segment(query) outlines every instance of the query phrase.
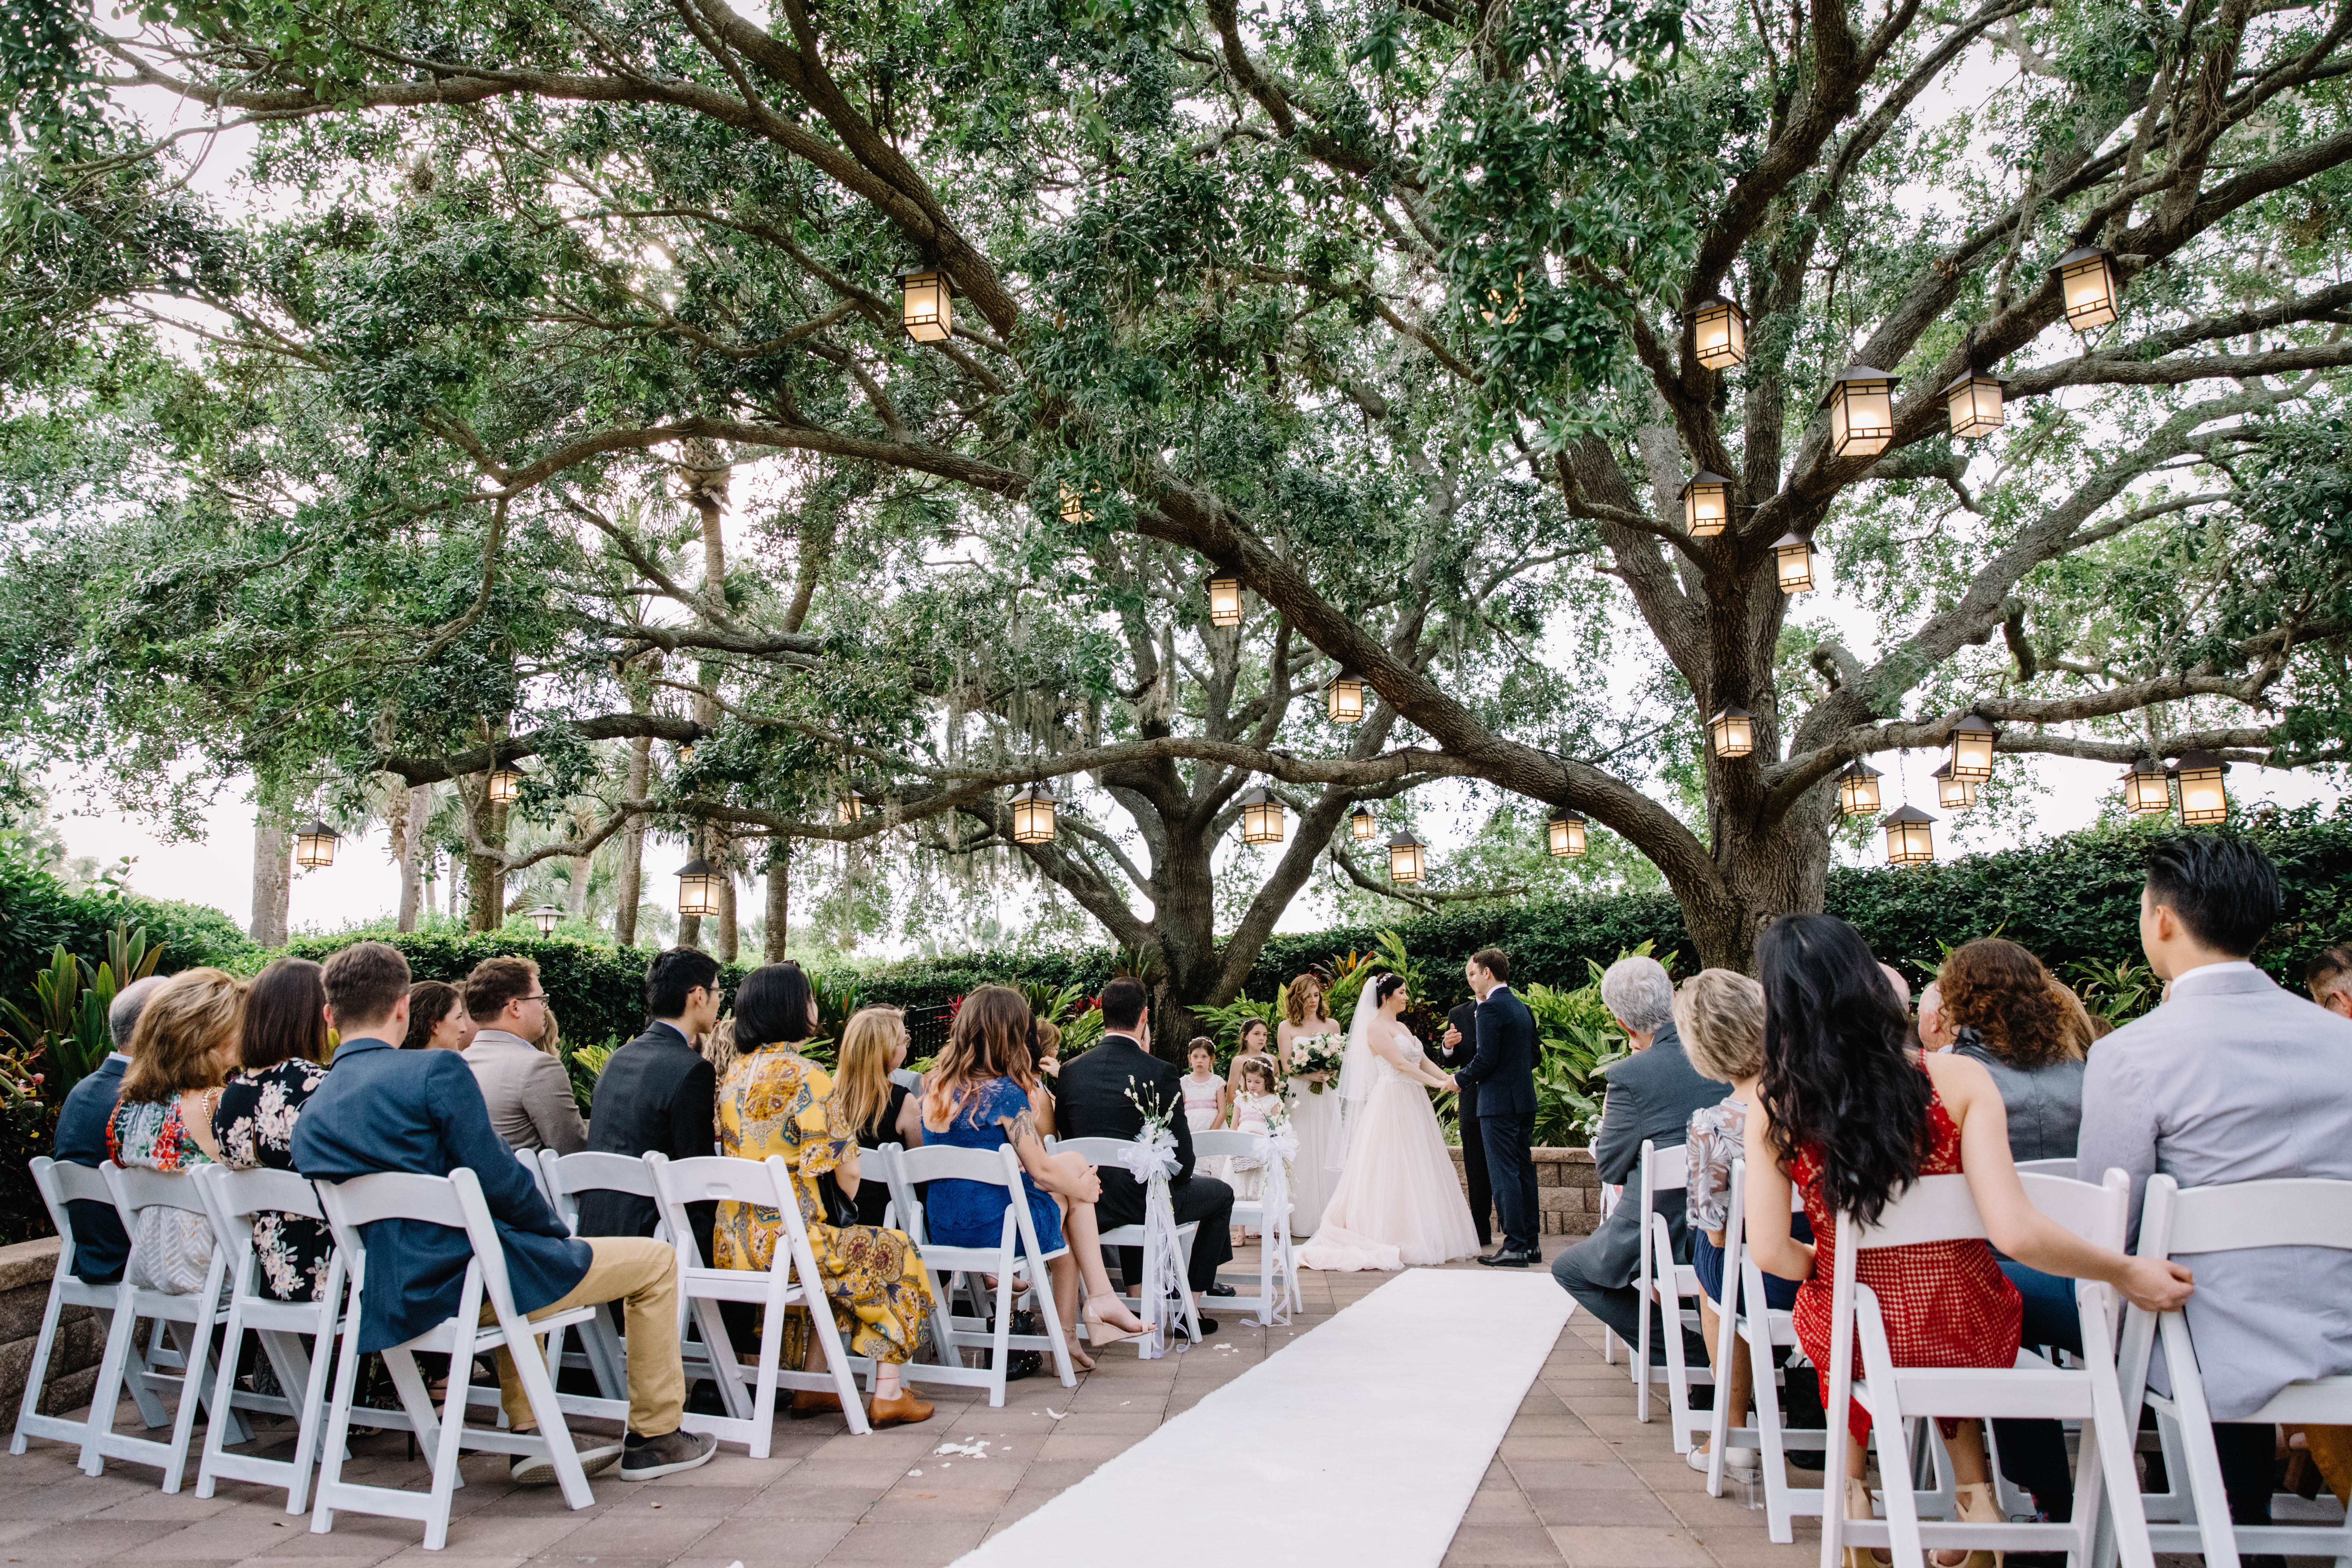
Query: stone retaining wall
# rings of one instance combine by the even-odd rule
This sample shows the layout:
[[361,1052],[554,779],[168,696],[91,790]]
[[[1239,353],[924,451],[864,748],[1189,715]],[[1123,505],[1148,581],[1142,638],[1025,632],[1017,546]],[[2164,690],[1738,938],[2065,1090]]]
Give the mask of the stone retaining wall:
[[[1590,1149],[1538,1147],[1531,1151],[1537,1174],[1541,1234],[1580,1237],[1591,1234],[1599,1224],[1601,1188]],[[1457,1177],[1467,1190],[1461,1150],[1457,1146],[1450,1149]],[[1499,1223],[1490,1226],[1499,1240]]]
[[[0,1247],[0,1411],[12,1426],[21,1399],[58,1257],[59,1241],[55,1237]],[[53,1350],[40,1409],[48,1414],[64,1414],[89,1405],[104,1344],[100,1324],[88,1309],[68,1307],[62,1316],[58,1344]]]

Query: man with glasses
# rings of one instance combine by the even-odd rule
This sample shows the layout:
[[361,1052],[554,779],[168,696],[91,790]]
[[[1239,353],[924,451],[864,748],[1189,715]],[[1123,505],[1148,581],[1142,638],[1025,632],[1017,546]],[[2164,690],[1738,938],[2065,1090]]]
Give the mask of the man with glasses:
[[584,1149],[587,1134],[562,1062],[533,1043],[547,1032],[547,996],[534,961],[509,956],[487,960],[474,969],[462,985],[467,1013],[481,1026],[462,1054],[478,1079],[495,1130],[513,1150],[553,1149],[562,1154]]
[[[636,1158],[656,1149],[672,1160],[709,1156],[716,1152],[716,1074],[697,1046],[718,1023],[721,1003],[719,963],[708,954],[688,948],[671,948],[654,957],[646,981],[649,1022],[642,1034],[613,1054],[599,1077],[593,1099],[588,1149]],[[658,1221],[654,1200],[605,1190],[581,1194],[578,1232],[580,1236],[652,1236]],[[688,1214],[703,1259],[709,1260],[716,1204],[688,1205]]]

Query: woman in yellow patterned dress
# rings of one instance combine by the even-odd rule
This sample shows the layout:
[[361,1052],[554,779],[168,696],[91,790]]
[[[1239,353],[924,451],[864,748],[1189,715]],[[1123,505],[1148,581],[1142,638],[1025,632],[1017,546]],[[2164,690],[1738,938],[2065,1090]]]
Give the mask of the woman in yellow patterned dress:
[[[854,1201],[859,1184],[858,1142],[825,1070],[789,1048],[809,1036],[816,1016],[807,982],[796,963],[762,966],[744,979],[736,996],[734,1044],[739,1053],[718,1096],[721,1152],[752,1161],[781,1154],[793,1171],[793,1186],[824,1293],[851,1353],[872,1358],[877,1370],[868,1418],[877,1428],[927,1420],[933,1407],[901,1386],[898,1369],[909,1359],[933,1297],[909,1237],[898,1229],[828,1224],[820,1179],[830,1176],[844,1197]],[[777,1210],[731,1202],[718,1205],[714,1266],[757,1270],[768,1269],[783,1232]],[[791,1404],[794,1415],[841,1408],[836,1394],[800,1391]],[[823,1351],[812,1335],[805,1366],[820,1369]]]

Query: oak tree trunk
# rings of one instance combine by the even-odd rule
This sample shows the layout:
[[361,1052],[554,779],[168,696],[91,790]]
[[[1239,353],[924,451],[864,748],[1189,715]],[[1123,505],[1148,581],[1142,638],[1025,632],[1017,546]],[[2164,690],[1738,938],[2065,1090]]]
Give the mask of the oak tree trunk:
[[282,947],[288,940],[291,871],[291,835],[282,814],[265,805],[257,808],[255,820],[251,917],[248,930],[252,941],[266,948]]
[[787,955],[788,920],[790,895],[790,841],[782,839],[771,845],[766,875],[765,928],[763,961],[770,963],[783,962]]
[[[469,853],[466,858],[468,880],[468,929],[478,932],[501,929],[505,920],[506,870],[501,861],[493,856]],[[483,837],[491,848],[502,850],[506,846],[509,808],[505,804],[492,803],[484,810]]]

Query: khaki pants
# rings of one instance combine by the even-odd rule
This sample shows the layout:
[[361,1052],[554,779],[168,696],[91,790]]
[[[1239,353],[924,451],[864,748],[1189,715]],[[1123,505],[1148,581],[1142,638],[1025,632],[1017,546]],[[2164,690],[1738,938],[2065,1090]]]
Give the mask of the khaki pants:
[[[573,1308],[618,1300],[623,1303],[626,1342],[630,1431],[646,1438],[667,1435],[680,1426],[685,1393],[677,1314],[677,1287],[675,1249],[667,1243],[641,1237],[582,1237],[593,1251],[589,1270],[571,1293],[529,1315],[535,1321]],[[502,1405],[510,1427],[535,1426],[538,1420],[520,1384],[507,1348],[496,1353]]]

